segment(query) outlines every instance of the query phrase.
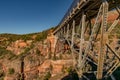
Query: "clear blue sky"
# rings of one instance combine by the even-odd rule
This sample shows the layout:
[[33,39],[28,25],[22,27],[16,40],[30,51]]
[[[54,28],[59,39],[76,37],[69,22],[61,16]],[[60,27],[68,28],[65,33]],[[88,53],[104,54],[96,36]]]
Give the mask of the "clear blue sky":
[[23,34],[28,33],[39,32],[41,31],[57,25],[63,17],[65,13],[70,6],[73,0],[0,0],[0,33],[8,33]]

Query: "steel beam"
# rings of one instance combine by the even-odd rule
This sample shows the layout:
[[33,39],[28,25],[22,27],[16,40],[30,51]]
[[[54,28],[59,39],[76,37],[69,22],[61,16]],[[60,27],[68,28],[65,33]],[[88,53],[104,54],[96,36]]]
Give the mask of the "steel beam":
[[81,23],[82,21],[82,26],[81,33],[80,44],[79,55],[78,64],[78,68],[80,69],[80,73],[79,71],[81,77],[82,75],[82,67],[81,69],[82,61],[82,57],[83,51],[84,39],[85,26],[86,15],[84,13],[83,11],[82,19]]
[[103,13],[102,18],[102,22],[101,31],[101,35],[100,40],[101,38],[100,43],[100,51],[98,57],[98,61],[97,74],[97,80],[102,80],[103,78],[103,73],[104,61],[106,52],[105,47],[106,49],[105,45],[106,47],[105,43],[106,45],[106,35],[107,25],[107,21],[108,7],[108,3],[106,1],[102,3],[103,8],[102,11],[103,9],[102,15]]
[[89,53],[91,44],[94,39],[94,35],[98,27],[98,25],[100,22],[100,18],[102,14],[102,6],[100,6],[100,8],[96,18],[95,23],[92,30],[91,34],[89,38],[89,41],[87,45],[84,53],[85,53],[83,57],[82,65],[83,67],[86,61],[86,58]]
[[71,45],[71,49],[73,60],[73,66],[75,69],[76,62],[74,54],[74,42],[75,30],[75,20],[73,20],[72,27],[72,32]]

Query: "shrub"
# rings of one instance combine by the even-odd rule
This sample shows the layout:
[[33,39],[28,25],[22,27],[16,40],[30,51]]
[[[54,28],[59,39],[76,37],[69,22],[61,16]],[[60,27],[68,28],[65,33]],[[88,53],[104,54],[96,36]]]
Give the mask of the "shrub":
[[41,54],[40,50],[36,49],[36,55],[40,56]]
[[4,77],[0,77],[0,80],[4,80]]
[[51,76],[51,73],[49,72],[48,71],[46,75],[45,75],[43,80],[49,80]]
[[56,55],[53,55],[52,60],[57,60],[57,59]]
[[8,73],[10,74],[14,74],[15,72],[14,68],[9,68],[9,69]]
[[66,70],[69,74],[73,71],[73,67],[71,66],[66,69]]
[[6,58],[10,60],[16,57],[16,55],[14,55],[11,51],[7,50],[4,48],[0,47],[0,59]]
[[2,71],[0,71],[0,80],[2,80],[3,77],[5,77],[5,73]]

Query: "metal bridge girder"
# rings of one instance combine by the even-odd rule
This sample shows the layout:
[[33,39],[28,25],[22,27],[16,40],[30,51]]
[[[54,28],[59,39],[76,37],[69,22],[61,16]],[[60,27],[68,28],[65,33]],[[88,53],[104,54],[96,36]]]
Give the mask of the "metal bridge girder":
[[[83,11],[81,16],[79,16],[80,18],[80,20],[78,21],[73,17],[71,12],[70,11],[72,20],[70,21],[66,19],[65,23],[61,23],[60,27],[57,29],[59,29],[58,33],[59,37],[57,38],[64,38],[68,43],[70,47],[73,59],[73,66],[78,68],[79,69],[75,69],[79,71],[81,77],[86,76],[84,75],[83,74],[83,68],[85,68],[88,63],[88,61],[91,62],[97,66],[97,71],[93,71],[90,72],[96,73],[97,72],[96,77],[99,80],[103,79],[103,77],[108,76],[108,75],[112,77],[113,79],[113,77],[112,73],[120,66],[119,61],[120,56],[112,49],[108,43],[109,43],[108,36],[114,28],[115,28],[119,21],[120,15],[120,11],[118,7],[116,9],[119,14],[118,18],[114,21],[112,25],[108,28],[107,23],[108,11],[109,5],[107,1],[103,1],[100,7],[94,24],[92,28],[91,25],[86,25],[86,24],[88,20],[88,24],[91,24],[91,21],[89,21],[87,14],[82,10]],[[105,63],[108,63],[104,60],[107,60],[106,55],[109,55],[107,49],[109,49],[114,55],[117,60],[116,64],[115,62],[114,64],[115,60],[112,64],[112,68],[109,64],[109,66],[106,66],[110,69],[106,69],[103,67],[105,67]],[[100,38],[98,42],[100,42],[100,49],[95,52],[100,54],[96,54],[97,56],[94,55],[95,51],[94,52],[95,48],[94,45],[96,45],[97,41],[98,35],[100,35]],[[86,44],[85,42],[85,38],[87,30],[88,29],[87,26],[91,27],[90,28],[91,34],[90,33],[89,38],[87,42]],[[74,55],[74,53],[78,53],[79,55],[77,59],[79,60],[76,60],[76,57]],[[104,76],[103,73],[104,73],[103,69],[105,69],[105,71],[107,71],[107,72]],[[78,8],[80,11],[80,7],[78,7],[79,4],[80,6],[80,3],[78,3],[77,6]],[[77,24],[79,21],[79,26],[76,26],[76,22]],[[78,63],[77,67],[76,64],[76,63]],[[78,39],[78,42],[74,42],[77,41]],[[113,59],[108,58],[111,60]],[[88,7],[91,8],[91,7],[92,6]],[[74,8],[73,12],[75,10]],[[56,31],[55,33],[57,33]],[[85,44],[85,48],[84,46]],[[97,48],[99,48],[98,46]],[[93,47],[93,51],[92,49]]]

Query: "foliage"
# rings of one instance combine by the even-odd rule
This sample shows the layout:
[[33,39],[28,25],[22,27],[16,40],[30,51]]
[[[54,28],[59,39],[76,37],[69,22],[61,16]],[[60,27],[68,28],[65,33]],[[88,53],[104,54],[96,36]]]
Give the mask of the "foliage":
[[27,47],[24,52],[24,53],[28,53],[29,52],[31,48],[29,47]]
[[5,49],[6,48],[0,47],[0,56],[6,55],[6,54],[10,52]]
[[26,48],[25,48],[24,52],[23,52],[19,55],[17,56],[21,58],[24,56],[28,54],[28,53],[31,49],[32,48],[28,47]]
[[40,56],[41,54],[40,50],[36,49],[36,55]]
[[0,74],[0,80],[4,80],[5,74],[1,69]]
[[66,72],[71,73],[73,69],[73,67],[71,66],[67,68],[66,71]]
[[67,54],[71,54],[71,51],[69,50],[68,49]]
[[0,77],[0,80],[4,80],[4,77]]
[[8,73],[10,74],[14,74],[15,72],[14,68],[9,68]]
[[5,49],[6,48],[0,47],[0,58],[3,58],[8,57],[6,58],[10,60],[15,57],[17,56],[15,55],[10,51]]
[[43,80],[49,80],[51,76],[51,73],[49,72],[48,71],[46,75],[45,75]]
[[44,31],[42,32],[36,36],[35,41],[42,41],[47,38],[47,33],[48,32]]
[[[52,54],[53,54],[52,60],[57,60],[58,59],[55,54],[51,53]],[[50,56],[51,56],[51,55],[50,54]]]
[[109,35],[116,35],[118,39],[119,38],[120,40],[120,24],[119,24],[117,25],[116,25],[114,29],[113,29],[111,33],[113,33]]
[[35,34],[36,36],[35,41],[42,41],[47,38],[48,32],[55,29],[54,28],[53,26],[52,28],[45,30],[41,32],[33,33],[20,35],[16,34],[10,34],[6,33],[4,34],[0,34],[0,38],[6,38],[8,42],[9,40],[10,43],[15,41],[18,40],[25,40],[23,41],[30,40],[34,40],[33,37]]

